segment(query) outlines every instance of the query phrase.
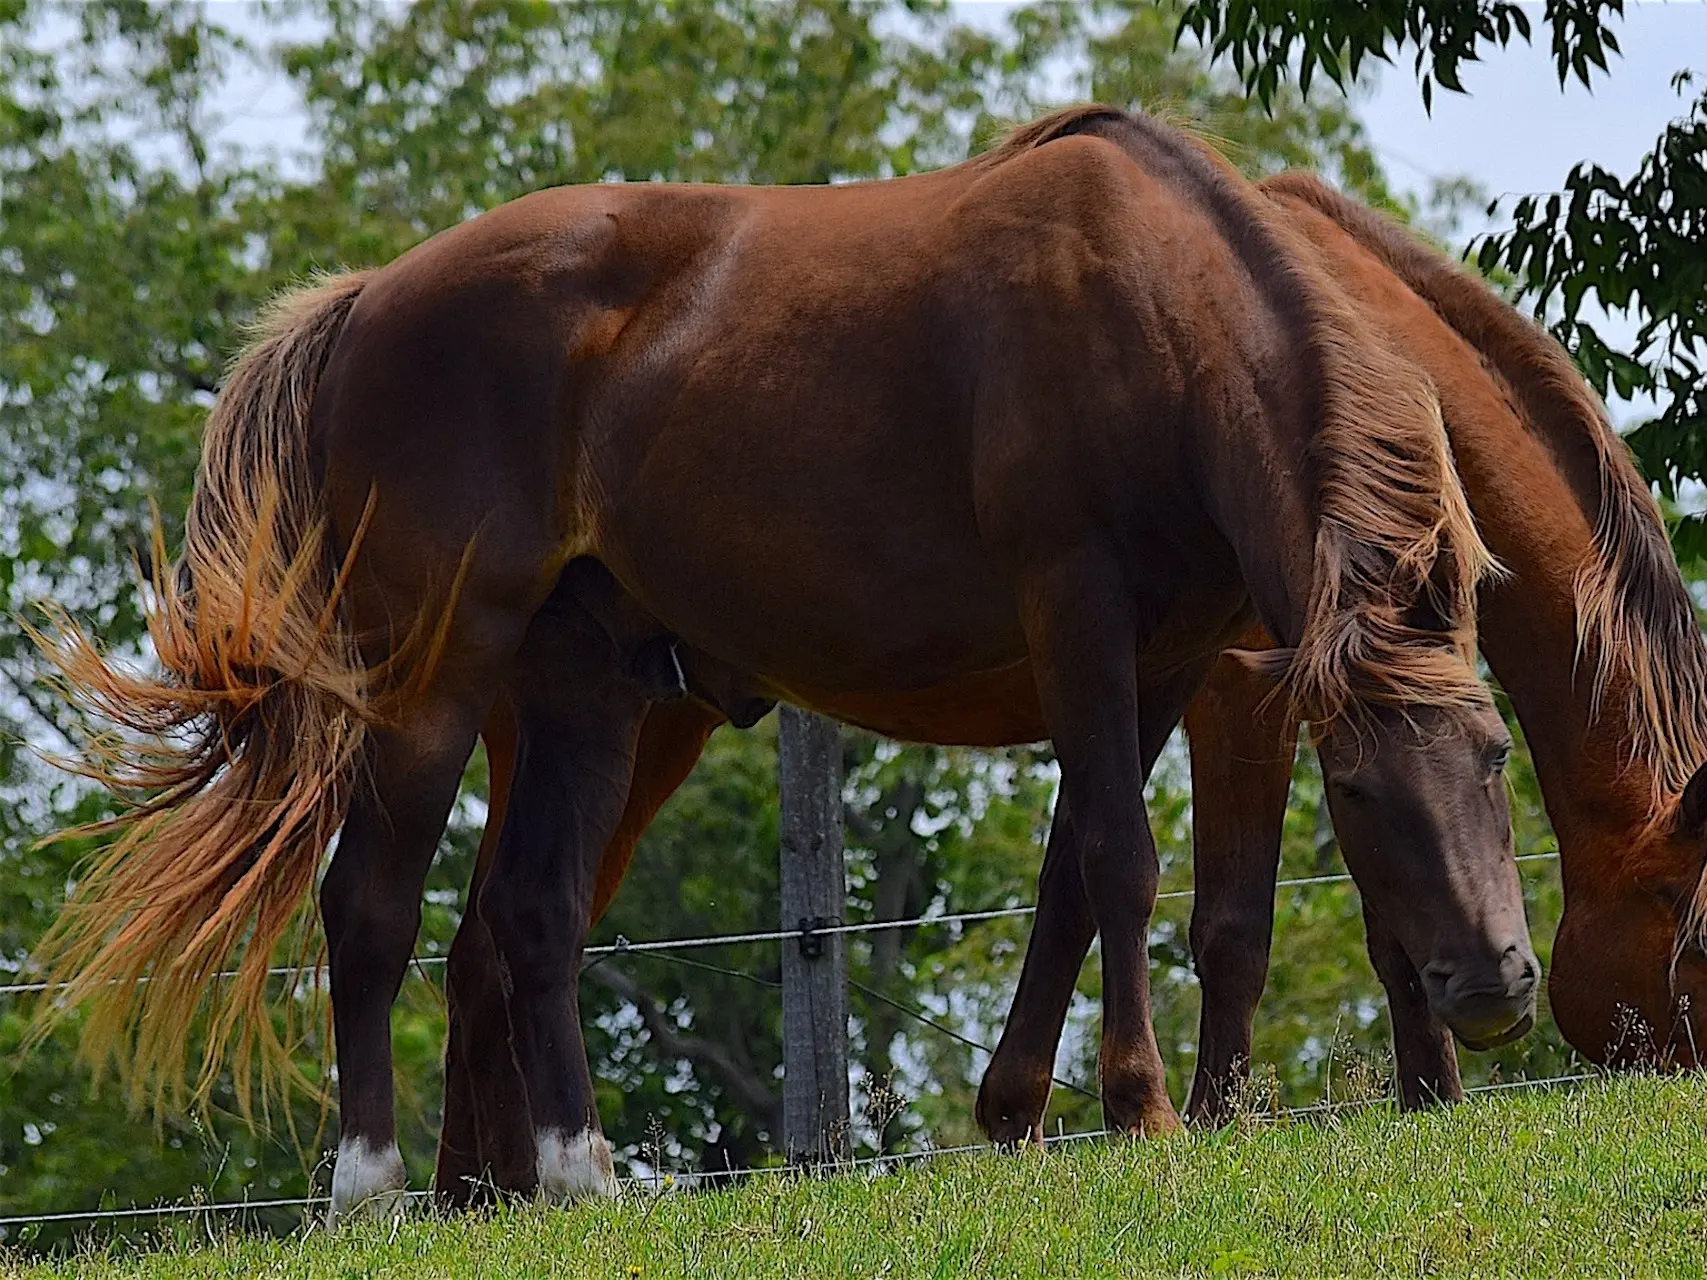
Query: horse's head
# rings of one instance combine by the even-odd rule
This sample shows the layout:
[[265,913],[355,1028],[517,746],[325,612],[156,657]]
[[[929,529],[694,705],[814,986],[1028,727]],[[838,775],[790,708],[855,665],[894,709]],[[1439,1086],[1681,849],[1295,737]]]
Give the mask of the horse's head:
[[1570,840],[1572,855],[1565,869],[1566,901],[1552,956],[1548,995],[1556,1022],[1569,1042],[1593,1061],[1618,1066],[1698,1065],[1707,1051],[1707,940],[1702,913],[1707,910],[1707,765],[1657,817],[1632,828],[1560,832],[1561,843]]
[[1354,722],[1338,721],[1320,743],[1327,798],[1347,865],[1367,902],[1396,935],[1420,977],[1430,1006],[1468,1048],[1488,1048],[1522,1036],[1533,1024],[1539,967],[1529,943],[1512,843],[1502,768],[1510,748],[1510,737],[1490,701],[1482,707],[1369,706]]

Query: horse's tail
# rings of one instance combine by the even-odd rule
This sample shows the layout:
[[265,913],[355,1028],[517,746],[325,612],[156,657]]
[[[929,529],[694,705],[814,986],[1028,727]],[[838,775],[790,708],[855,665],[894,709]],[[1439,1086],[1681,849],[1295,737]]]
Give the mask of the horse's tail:
[[340,596],[359,531],[341,565],[331,547],[323,490],[309,459],[308,424],[315,388],[368,274],[351,273],[320,280],[275,301],[223,388],[208,419],[181,560],[169,574],[156,524],[148,625],[161,671],[142,675],[120,668],[61,611],[50,610],[50,635],[37,635],[69,695],[119,731],[95,736],[71,768],[119,793],[128,807],[115,819],[65,835],[112,835],[36,953],[50,982],[67,984],[37,1013],[36,1035],[76,1008],[84,1009],[83,1050],[99,1066],[114,1058],[134,1101],[181,1102],[192,1028],[206,1036],[195,1097],[204,1098],[228,1058],[246,1110],[252,1069],[259,1067],[263,1099],[289,1082],[297,1021],[287,1012],[277,1024],[265,1004],[269,969],[277,957],[302,966],[317,955],[309,905],[320,862],[350,803],[368,718],[369,679],[342,615]]

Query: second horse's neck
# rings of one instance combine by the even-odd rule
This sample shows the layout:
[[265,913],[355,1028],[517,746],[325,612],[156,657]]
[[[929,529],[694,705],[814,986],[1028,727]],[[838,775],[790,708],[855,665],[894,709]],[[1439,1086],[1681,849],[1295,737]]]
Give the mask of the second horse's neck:
[[[1454,419],[1453,444],[1484,538],[1511,576],[1483,586],[1479,641],[1493,671],[1511,698],[1532,752],[1548,814],[1568,858],[1576,858],[1578,845],[1604,851],[1594,856],[1613,857],[1630,842],[1610,837],[1639,832],[1650,820],[1655,789],[1652,765],[1638,754],[1624,676],[1615,673],[1595,706],[1593,655],[1578,650],[1576,584],[1578,567],[1597,552],[1589,519],[1543,445],[1522,431],[1482,429],[1483,415],[1458,415]],[[1603,838],[1582,842],[1572,837],[1593,833]]]

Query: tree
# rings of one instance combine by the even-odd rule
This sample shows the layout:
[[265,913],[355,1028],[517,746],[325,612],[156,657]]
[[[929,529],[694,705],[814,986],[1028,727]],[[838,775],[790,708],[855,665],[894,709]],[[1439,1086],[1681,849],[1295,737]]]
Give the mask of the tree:
[[[1684,483],[1707,481],[1707,377],[1701,354],[1707,339],[1707,264],[1700,249],[1707,232],[1707,83],[1679,119],[1667,127],[1631,178],[1623,181],[1592,164],[1574,167],[1558,194],[1518,198],[1510,230],[1484,238],[1475,257],[1484,271],[1507,270],[1541,317],[1558,304],[1553,329],[1601,395],[1651,394],[1662,400],[1660,413],[1631,433],[1628,440],[1647,477],[1672,501]],[[1278,5],[1259,0],[1189,0],[1179,30],[1209,42],[1213,56],[1230,55],[1246,86],[1268,105],[1294,70],[1305,88],[1318,68],[1343,86],[1367,57],[1387,58],[1411,47],[1425,105],[1432,102],[1433,85],[1462,92],[1457,68],[1489,47],[1532,38],[1532,24],[1520,5],[1504,0],[1382,0],[1354,5]],[[1612,22],[1623,15],[1623,0],[1547,0],[1543,13],[1560,82],[1574,76],[1586,86],[1608,71],[1607,55],[1620,52]],[[1582,304],[1592,296],[1610,311],[1633,312],[1640,324],[1631,350],[1615,350],[1582,316]],[[1707,557],[1707,515],[1692,514],[1676,522],[1673,541],[1684,559]],[[1685,69],[1672,82],[1681,95],[1694,90],[1695,78]]]
[[[1461,93],[1458,66],[1478,59],[1483,45],[1507,46],[1514,36],[1528,43],[1534,30],[1521,4],[1508,0],[1368,0],[1356,5],[1275,3],[1271,0],[1187,0],[1178,31],[1208,40],[1213,58],[1229,53],[1248,90],[1266,104],[1291,72],[1296,54],[1299,86],[1307,91],[1318,68],[1343,88],[1356,77],[1366,57],[1387,60],[1410,45],[1416,49],[1414,63],[1425,104],[1432,104],[1433,84]],[[1543,21],[1551,30],[1551,46],[1561,84],[1573,73],[1585,86],[1591,83],[1592,68],[1607,71],[1606,53],[1620,50],[1607,18],[1623,16],[1624,0],[1544,0]]]
[[[1623,181],[1595,165],[1577,165],[1566,178],[1563,193],[1517,200],[1512,230],[1483,240],[1476,255],[1484,270],[1508,269],[1543,316],[1555,302],[1560,312],[1551,327],[1601,394],[1649,394],[1660,400],[1661,411],[1626,437],[1640,465],[1668,501],[1676,503],[1681,485],[1707,479],[1707,278],[1707,98],[1706,90],[1695,99],[1686,116],[1669,124],[1631,178]],[[1583,303],[1593,295],[1607,311],[1634,312],[1641,322],[1630,352],[1610,346],[1582,316]],[[1707,555],[1707,516],[1691,513],[1675,523],[1672,541],[1681,558],[1699,560]],[[1694,82],[1687,72],[1672,81],[1681,94]]]

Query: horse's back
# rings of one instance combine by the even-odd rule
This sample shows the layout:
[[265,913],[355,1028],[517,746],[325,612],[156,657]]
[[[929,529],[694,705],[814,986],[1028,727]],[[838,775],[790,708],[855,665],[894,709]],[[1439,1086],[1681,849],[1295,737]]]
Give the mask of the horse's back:
[[[1121,525],[1129,547],[1200,544],[1207,531],[1188,476],[1193,404],[1206,370],[1251,384],[1273,348],[1250,347],[1238,263],[1190,197],[1098,137],[1068,137],[995,161],[895,181],[824,188],[732,188],[637,184],[563,188],[530,195],[432,238],[378,274],[357,303],[322,389],[329,473],[351,524],[376,479],[408,481],[442,534],[509,542],[506,563],[559,564],[571,555],[595,555],[674,631],[746,669],[788,676],[771,618],[777,600],[791,600],[790,652],[812,653],[828,683],[856,689],[875,672],[907,667],[929,681],[1012,663],[1024,648],[1001,563],[1041,530],[1064,541]],[[752,582],[721,567],[761,563],[770,570]],[[1159,582],[1182,571],[1165,556]],[[1199,333],[1223,345],[1206,355]]]

